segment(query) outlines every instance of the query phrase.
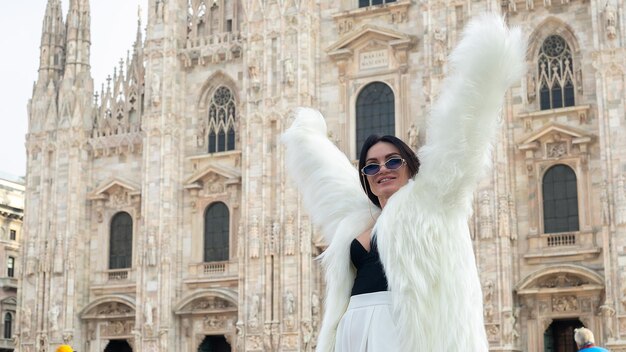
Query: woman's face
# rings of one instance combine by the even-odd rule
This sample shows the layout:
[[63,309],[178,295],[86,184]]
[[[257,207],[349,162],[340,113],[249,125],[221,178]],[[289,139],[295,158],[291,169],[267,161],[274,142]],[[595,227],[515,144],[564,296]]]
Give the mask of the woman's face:
[[408,182],[409,178],[409,170],[405,162],[401,167],[394,170],[387,169],[384,165],[388,159],[401,157],[399,150],[393,144],[386,142],[378,142],[368,150],[365,165],[373,163],[381,165],[380,171],[375,176],[366,176],[368,182],[372,193],[378,197],[382,207],[386,202],[394,193]]

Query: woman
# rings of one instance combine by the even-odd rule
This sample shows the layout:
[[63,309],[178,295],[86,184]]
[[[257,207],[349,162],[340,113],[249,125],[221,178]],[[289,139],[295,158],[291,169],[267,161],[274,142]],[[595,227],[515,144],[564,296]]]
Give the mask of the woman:
[[[287,169],[297,185],[314,224],[320,227],[329,245],[321,257],[327,284],[324,317],[318,339],[317,351],[488,351],[488,345],[483,323],[482,296],[467,222],[471,212],[472,195],[480,177],[488,167],[490,157],[489,148],[494,136],[505,91],[520,78],[524,70],[525,46],[519,30],[509,31],[500,16],[490,14],[471,21],[458,45],[449,58],[449,76],[442,85],[443,89],[433,108],[427,133],[427,143],[419,150],[421,164],[394,139],[371,137],[361,151],[360,176],[346,157],[327,138],[326,124],[320,113],[310,109],[299,109],[292,127],[282,136],[286,146]],[[358,255],[359,244],[366,254],[379,254],[388,288],[359,279],[360,272],[351,262],[351,253]],[[364,283],[375,287],[362,291],[358,288]],[[359,188],[359,178],[367,195]]]

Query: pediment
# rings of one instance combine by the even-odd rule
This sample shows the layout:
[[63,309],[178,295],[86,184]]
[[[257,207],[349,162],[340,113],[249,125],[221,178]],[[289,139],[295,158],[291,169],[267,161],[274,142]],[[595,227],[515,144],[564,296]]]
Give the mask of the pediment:
[[118,178],[114,178],[106,181],[93,192],[91,194],[88,198],[93,200],[98,199],[107,199],[110,195],[119,193],[123,192],[128,194],[129,196],[133,196],[140,195],[141,193],[139,185],[124,179]]
[[214,164],[196,173],[187,179],[184,187],[188,189],[195,188],[201,188],[204,183],[208,181],[213,181],[217,179],[225,179],[225,183],[228,184],[239,183],[241,178],[241,172],[236,169],[221,165]]
[[524,138],[518,145],[521,150],[537,148],[540,144],[546,140],[559,140],[557,139],[566,140],[571,140],[573,144],[582,144],[590,142],[592,140],[592,136],[585,131],[556,123],[550,122],[539,130],[532,133]]
[[560,265],[539,270],[529,275],[525,278],[517,285],[516,290],[518,294],[536,294],[544,292],[558,292],[601,289],[604,287],[604,281],[602,277],[594,271],[584,267],[573,265]]
[[15,297],[9,297],[3,300],[2,299],[2,304],[5,305],[13,306],[17,305],[17,301]]
[[393,46],[400,44],[408,44],[412,42],[412,38],[408,35],[397,31],[369,24],[365,25],[359,30],[351,32],[340,39],[326,50],[331,57],[341,56],[346,53],[352,53],[355,49],[359,49],[365,46],[378,43],[387,43]]

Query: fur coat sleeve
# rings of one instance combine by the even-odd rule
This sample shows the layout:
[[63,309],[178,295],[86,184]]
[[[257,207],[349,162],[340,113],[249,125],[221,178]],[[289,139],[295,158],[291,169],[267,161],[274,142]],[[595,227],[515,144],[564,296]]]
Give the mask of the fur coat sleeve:
[[469,23],[459,43],[449,58],[449,73],[440,96],[433,109],[427,131],[427,142],[420,150],[421,168],[414,180],[394,194],[387,203],[375,227],[381,259],[389,282],[395,318],[401,339],[401,351],[488,351],[488,345],[483,322],[482,294],[467,221],[471,213],[471,200],[479,178],[489,168],[490,148],[496,132],[497,123],[506,90],[520,79],[524,70],[525,44],[518,29],[509,31],[501,17],[491,14],[481,16]]
[[355,274],[350,262],[350,242],[362,232],[372,227],[380,212],[369,200],[360,185],[358,172],[348,159],[327,137],[327,128],[324,118],[318,111],[307,108],[300,108],[295,111],[295,119],[292,125],[281,137],[286,149],[286,163],[287,171],[301,193],[304,206],[311,217],[313,223],[321,229],[329,245],[320,258],[325,273],[326,291],[324,302],[324,315],[317,341],[317,351],[333,351],[337,326],[347,307]]

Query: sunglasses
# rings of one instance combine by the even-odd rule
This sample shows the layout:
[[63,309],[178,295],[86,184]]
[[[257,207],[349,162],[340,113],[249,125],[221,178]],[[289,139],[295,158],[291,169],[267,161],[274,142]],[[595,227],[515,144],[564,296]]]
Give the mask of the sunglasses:
[[406,163],[404,159],[399,157],[394,157],[387,160],[384,164],[372,163],[365,165],[361,170],[362,174],[369,176],[374,176],[380,172],[382,164],[386,169],[391,170],[395,170],[400,168]]

